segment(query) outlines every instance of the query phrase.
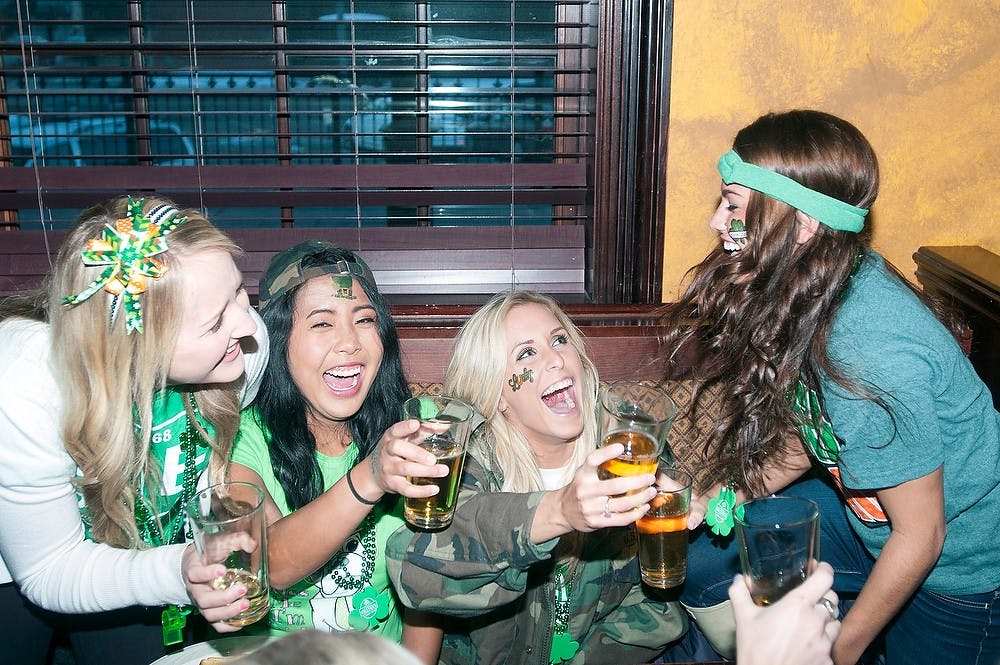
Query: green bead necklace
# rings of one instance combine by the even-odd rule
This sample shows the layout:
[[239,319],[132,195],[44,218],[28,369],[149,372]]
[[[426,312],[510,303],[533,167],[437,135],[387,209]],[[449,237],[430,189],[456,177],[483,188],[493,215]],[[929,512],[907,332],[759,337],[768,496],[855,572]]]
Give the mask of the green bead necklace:
[[553,634],[549,657],[549,664],[555,665],[571,660],[577,652],[580,646],[579,642],[573,639],[568,630],[570,614],[570,598],[572,591],[572,580],[569,574],[569,563],[564,563],[557,566],[555,570],[553,618]]
[[[189,394],[189,400],[195,419],[188,416],[186,430],[180,434],[180,446],[185,459],[182,476],[182,490],[180,498],[167,513],[164,525],[148,501],[140,492],[135,497],[134,514],[136,526],[143,541],[152,546],[160,546],[174,542],[180,531],[185,519],[185,506],[194,495],[197,485],[199,473],[197,467],[197,448],[199,444],[204,445],[204,439],[198,431],[194,424],[199,414],[198,408],[193,394]],[[183,629],[186,624],[186,616],[192,611],[189,606],[168,605],[161,614],[161,625],[164,645],[169,646],[183,641]],[[193,537],[188,527],[186,535],[189,540]]]

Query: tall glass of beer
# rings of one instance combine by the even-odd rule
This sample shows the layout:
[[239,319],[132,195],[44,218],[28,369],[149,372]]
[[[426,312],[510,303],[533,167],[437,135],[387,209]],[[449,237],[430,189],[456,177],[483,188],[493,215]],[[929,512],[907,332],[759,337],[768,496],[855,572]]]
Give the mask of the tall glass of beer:
[[404,404],[405,418],[420,420],[420,427],[417,433],[418,445],[434,454],[438,463],[448,467],[450,473],[443,477],[410,477],[409,481],[416,485],[433,484],[439,488],[438,494],[426,498],[404,498],[404,519],[414,527],[430,530],[442,529],[451,523],[460,484],[466,449],[471,432],[471,423],[474,411],[471,406],[459,399],[447,396],[423,396],[409,399]]
[[664,462],[672,463],[672,456],[666,448],[666,437],[676,415],[677,407],[668,394],[655,383],[640,381],[617,381],[609,385],[600,392],[597,409],[598,420],[602,434],[602,446],[620,443],[626,447],[622,455],[601,465],[599,475],[603,479],[648,473],[655,474],[662,456]]
[[658,471],[656,480],[657,496],[651,501],[649,511],[636,521],[639,545],[639,562],[642,580],[651,586],[664,589],[674,587],[684,583],[686,576],[686,556],[688,541],[687,519],[690,506],[692,477],[687,472],[676,468],[661,466]]
[[185,506],[197,550],[206,563],[222,562],[226,567],[226,573],[212,582],[214,589],[224,590],[238,583],[244,585],[247,590],[245,597],[250,603],[248,608],[225,623],[235,626],[246,626],[266,616],[269,608],[268,595],[269,591],[266,556],[266,523],[264,515],[264,492],[259,486],[245,482],[226,482],[209,487],[195,494]]
[[735,511],[736,532],[740,546],[741,565],[753,600],[759,606],[770,605],[803,582],[814,567],[819,555],[818,541],[820,516],[818,506],[810,500],[799,497],[772,496],[744,502]]

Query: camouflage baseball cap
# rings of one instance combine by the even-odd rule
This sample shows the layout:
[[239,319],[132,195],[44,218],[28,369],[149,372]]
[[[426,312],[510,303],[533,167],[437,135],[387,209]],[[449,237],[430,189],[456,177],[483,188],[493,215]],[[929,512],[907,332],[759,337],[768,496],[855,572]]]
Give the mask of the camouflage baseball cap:
[[[274,255],[260,280],[259,287],[259,310],[263,311],[274,298],[314,277],[325,275],[340,275],[353,277],[364,283],[369,289],[378,290],[378,286],[368,265],[352,251],[339,245],[326,241],[312,240],[297,244]],[[322,264],[311,261],[307,268],[302,267],[303,259],[328,252],[337,252],[345,257],[341,260]]]

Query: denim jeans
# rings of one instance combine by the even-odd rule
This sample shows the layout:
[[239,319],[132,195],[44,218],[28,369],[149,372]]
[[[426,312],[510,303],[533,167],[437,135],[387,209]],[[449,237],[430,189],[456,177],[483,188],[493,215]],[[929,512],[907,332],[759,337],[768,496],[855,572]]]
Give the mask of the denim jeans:
[[945,595],[923,590],[917,593],[908,603],[890,626],[885,636],[887,665],[1000,665],[1000,588],[986,593],[959,596]]
[[[807,498],[818,504],[820,511],[820,559],[829,563],[835,570],[834,588],[845,600],[856,596],[867,579],[874,562],[854,533],[844,512],[844,505],[836,491],[822,480],[813,478],[797,482],[784,490],[781,495]],[[704,524],[695,533],[689,546],[687,576],[680,600],[689,606],[706,607],[728,600],[727,591],[735,575],[740,572],[739,546],[734,530],[728,537],[718,537],[711,533]]]
[[[918,591],[888,627],[885,635],[886,665],[1000,665],[1000,588],[986,593],[960,596],[944,595],[924,590]],[[848,609],[870,574],[874,561],[855,534],[845,514],[845,507],[836,491],[823,480],[809,477],[790,486],[780,494],[807,498],[817,503],[820,509],[820,558],[832,566],[835,574],[834,589],[840,597],[842,614]],[[740,569],[739,546],[734,534],[726,538],[715,537],[704,526],[695,533],[689,546],[687,577],[680,600],[689,606],[706,607],[726,601],[728,587]]]

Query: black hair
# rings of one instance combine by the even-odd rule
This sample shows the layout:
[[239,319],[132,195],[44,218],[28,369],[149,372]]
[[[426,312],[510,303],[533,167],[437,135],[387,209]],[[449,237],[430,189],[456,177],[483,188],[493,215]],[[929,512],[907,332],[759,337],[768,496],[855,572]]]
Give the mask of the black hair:
[[[255,403],[261,424],[270,437],[269,454],[274,473],[283,490],[290,510],[301,508],[319,496],[323,490],[323,480],[315,454],[316,441],[307,424],[307,406],[305,398],[292,379],[288,363],[288,350],[296,298],[302,285],[297,285],[271,300],[261,313],[268,330],[270,341],[270,357]],[[382,360],[368,393],[359,411],[348,419],[348,425],[355,444],[359,450],[358,461],[362,460],[373,451],[384,432],[392,425],[402,419],[404,402],[410,395],[402,364],[397,331],[384,297],[376,286],[357,279],[377,313],[377,330],[383,346]],[[327,248],[305,256],[301,262],[301,269],[332,264],[342,260],[357,261],[352,251],[340,248]]]

